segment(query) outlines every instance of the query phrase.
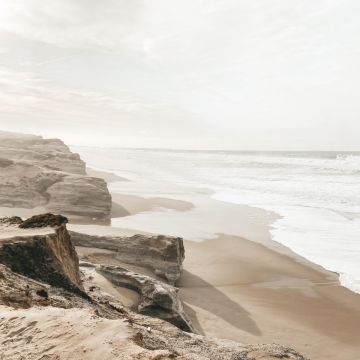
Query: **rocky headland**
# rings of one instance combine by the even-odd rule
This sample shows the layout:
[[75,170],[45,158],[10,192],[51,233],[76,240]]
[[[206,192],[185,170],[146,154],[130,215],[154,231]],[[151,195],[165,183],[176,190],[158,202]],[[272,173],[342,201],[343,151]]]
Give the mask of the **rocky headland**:
[[103,179],[87,176],[85,163],[81,159],[79,155],[71,152],[68,146],[58,139],[45,139],[39,136],[0,132],[0,206],[8,208],[35,209],[33,213],[38,213],[40,208],[44,211],[64,214],[74,219],[92,221],[109,222],[111,210],[111,196]]
[[[184,311],[175,287],[167,283],[166,279],[160,280],[152,276],[136,273],[124,267],[110,266],[106,264],[80,263],[69,233],[66,228],[67,218],[50,214],[44,214],[23,221],[20,217],[0,219],[0,328],[1,356],[10,360],[22,358],[31,359],[95,359],[99,356],[108,359],[247,359],[293,359],[299,360],[304,358],[292,349],[277,345],[243,345],[235,342],[204,337],[196,334]],[[128,287],[139,293],[141,299],[136,312],[132,311],[124,306],[116,296],[110,294],[87,272],[89,268],[95,269],[96,273],[115,288]],[[154,237],[142,236],[141,241],[145,255],[147,240],[149,244],[149,259],[154,245]],[[163,265],[159,257],[155,260],[152,269],[172,267],[165,255]],[[180,238],[170,238],[169,243],[176,242],[180,252],[179,262],[184,256]],[[124,241],[121,246],[126,254],[128,244]],[[88,238],[89,246],[93,238]],[[115,250],[121,253],[121,247]],[[127,255],[126,260],[131,262]]]

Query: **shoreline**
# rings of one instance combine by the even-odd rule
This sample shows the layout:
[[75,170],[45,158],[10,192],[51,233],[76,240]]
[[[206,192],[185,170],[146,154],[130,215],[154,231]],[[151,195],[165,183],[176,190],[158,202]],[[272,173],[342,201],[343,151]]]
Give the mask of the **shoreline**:
[[[186,311],[197,329],[205,335],[228,339],[246,343],[259,343],[274,342],[294,347],[306,356],[316,359],[340,359],[355,358],[360,352],[360,345],[358,341],[358,332],[360,320],[360,295],[340,284],[339,274],[332,272],[296,253],[290,248],[272,239],[270,233],[271,225],[280,215],[260,208],[235,204],[221,204],[225,207],[237,207],[242,229],[241,236],[218,234],[215,238],[198,241],[184,240],[185,250],[184,272],[179,284],[181,297],[184,302]],[[152,213],[161,216],[158,212],[145,210],[150,223]],[[146,226],[141,222],[139,229],[144,230]],[[178,216],[186,215],[179,210]],[[197,204],[193,202],[195,209]],[[188,214],[194,210],[188,210]]]
[[[70,230],[96,235],[130,236],[136,233],[155,233],[153,219],[160,219],[159,226],[165,223],[174,235],[184,237],[185,253],[184,270],[179,285],[186,312],[199,332],[206,335],[233,340],[243,343],[260,343],[273,342],[290,346],[310,358],[331,360],[346,359],[355,359],[360,352],[358,337],[360,318],[360,296],[340,284],[338,275],[300,256],[284,245],[271,239],[270,231],[272,222],[278,218],[277,214],[256,207],[226,203],[193,195],[194,202],[164,197],[144,197],[137,195],[111,193],[115,197],[121,197],[126,200],[129,214],[119,219],[126,225],[120,227],[107,225],[69,224]],[[201,241],[194,241],[186,235],[197,229],[199,222],[208,228]],[[224,231],[228,228],[231,232],[215,231],[220,213]],[[125,292],[120,295],[131,302],[131,295]],[[80,252],[79,256],[92,256],[88,249],[86,254]],[[124,181],[114,179],[113,173],[107,181]],[[171,220],[175,214],[178,222]]]
[[[358,340],[358,332],[360,321],[360,296],[340,284],[338,275],[302,257],[283,245],[272,240],[269,232],[274,215],[260,209],[240,205],[244,237],[218,233],[214,238],[200,241],[184,240],[185,250],[185,260],[183,266],[183,274],[179,282],[180,296],[184,303],[185,310],[200,334],[233,340],[244,343],[262,343],[273,342],[293,347],[309,358],[334,360],[355,358],[360,351]],[[111,227],[84,227],[78,224],[75,230],[93,234],[128,235],[144,231],[143,224],[138,229],[126,229]],[[143,216],[148,216],[153,212],[147,211]],[[254,241],[251,237],[252,233],[256,235]],[[258,221],[261,216],[263,221]],[[185,213],[179,212],[179,216]]]
[[[360,296],[341,285],[337,274],[329,271],[303,258],[281,244],[274,243],[272,248],[262,243],[238,236],[218,234],[217,237],[199,242],[184,239],[185,251],[185,260],[183,266],[183,274],[179,283],[180,296],[184,303],[185,310],[200,334],[233,340],[244,343],[260,343],[273,342],[293,347],[309,358],[334,360],[339,358],[339,352],[342,359],[353,359],[359,352],[358,331],[360,320]],[[118,235],[129,236],[140,231],[135,229],[125,229],[102,226],[71,225],[70,229],[95,235]],[[95,259],[97,251],[93,252]]]

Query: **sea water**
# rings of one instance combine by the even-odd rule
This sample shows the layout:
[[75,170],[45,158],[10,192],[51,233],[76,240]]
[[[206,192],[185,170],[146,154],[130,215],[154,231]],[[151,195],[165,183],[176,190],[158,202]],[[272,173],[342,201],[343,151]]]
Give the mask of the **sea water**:
[[332,271],[339,273],[342,284],[352,290],[360,293],[360,153],[318,152],[254,152],[153,150],[75,147],[75,151],[79,152],[90,167],[111,171],[135,181],[145,178],[152,184],[153,195],[164,195],[166,184],[177,185],[177,189],[209,189],[209,196],[224,202],[254,206],[275,212],[280,215],[271,228],[271,233],[273,240],[283,244],[302,256]]

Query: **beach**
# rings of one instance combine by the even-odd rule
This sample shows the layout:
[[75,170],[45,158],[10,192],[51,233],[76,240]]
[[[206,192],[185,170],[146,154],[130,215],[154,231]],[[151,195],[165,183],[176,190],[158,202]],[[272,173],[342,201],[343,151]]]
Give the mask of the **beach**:
[[353,293],[339,284],[337,275],[324,270],[295,256],[286,256],[250,240],[232,236],[221,235],[216,239],[206,241],[202,243],[186,242],[186,257],[183,274],[180,285],[182,299],[190,308],[189,314],[202,333],[211,336],[226,338],[246,343],[263,342],[274,342],[293,346],[307,357],[314,359],[355,359],[360,352],[359,337],[360,305],[359,295]]
[[0,0],[0,301],[0,360],[360,360],[360,87],[360,1],[202,0],[54,1],[24,0]]
[[[123,159],[116,156],[105,158],[98,148],[87,152],[80,149],[80,153],[93,168],[87,168],[87,174],[104,179],[111,194],[112,208],[108,224],[93,218],[79,220],[78,216],[70,216],[67,228],[71,231],[88,235],[128,237],[136,234],[176,236],[184,239],[185,255],[182,274],[176,285],[186,313],[198,334],[248,344],[275,343],[291,347],[309,359],[344,360],[356,360],[360,351],[360,294],[344,286],[338,273],[309,260],[276,239],[276,231],[282,231],[279,224],[284,224],[285,233],[290,237],[297,232],[296,241],[307,236],[306,222],[300,217],[293,232],[285,216],[264,206],[251,206],[245,201],[230,201],[217,189],[216,180],[234,179],[234,169],[221,171],[217,163],[216,173],[206,162],[211,162],[213,155],[206,154],[207,158],[192,160],[196,167],[186,168],[189,154],[171,154],[165,166],[151,154],[117,150],[117,154],[123,154]],[[80,262],[125,267],[130,271],[161,280],[158,273],[139,262],[129,264],[120,261],[114,250],[85,246],[76,246]],[[82,268],[84,275],[91,279],[93,286],[98,287],[132,310],[136,310],[140,300],[139,295],[136,291],[113,285],[93,269],[88,269],[85,264]],[[0,207],[0,216],[19,215],[24,218],[43,212],[47,212],[47,208],[37,207],[31,209]],[[197,169],[206,169],[209,179],[200,184],[189,180],[198,176]],[[348,223],[356,227],[356,219],[347,212]],[[17,236],[16,230],[12,233],[5,229],[2,237]],[[350,240],[349,233],[349,225],[344,231],[344,238]],[[176,174],[175,167],[183,170],[183,178]],[[99,153],[98,160],[93,160],[94,152]],[[166,155],[155,153],[160,159]],[[235,190],[229,185],[227,192]],[[30,230],[25,234],[32,235],[34,231]],[[349,262],[357,255],[355,251]],[[256,187],[261,179],[251,186]],[[270,196],[268,190],[263,197]]]
[[[237,226],[243,230],[241,236],[228,235],[224,233],[217,234],[212,238],[199,241],[185,240],[185,258],[182,276],[178,285],[186,311],[199,333],[209,336],[234,340],[243,343],[277,343],[291,346],[311,359],[356,359],[360,351],[359,333],[360,327],[360,296],[341,285],[337,274],[308,261],[284,246],[271,240],[270,230],[272,222],[277,218],[276,214],[257,208],[218,202],[217,210],[225,217],[233,216],[236,207]],[[184,202],[169,198],[149,209],[149,199],[138,196],[115,194],[114,199],[127,199],[122,204],[130,213],[122,219],[135,226],[137,216],[141,215],[138,227],[130,228],[78,225],[69,225],[70,229],[85,233],[101,235],[129,235],[140,232],[146,232],[146,223],[144,217],[149,219],[148,228],[153,230],[151,222],[153,215],[159,216],[159,211],[175,213],[178,221],[168,226],[176,233],[182,223],[181,219],[196,209],[196,203],[184,210]],[[78,249],[79,254],[87,259],[106,261],[107,256],[97,249]],[[209,225],[214,218],[209,214]]]

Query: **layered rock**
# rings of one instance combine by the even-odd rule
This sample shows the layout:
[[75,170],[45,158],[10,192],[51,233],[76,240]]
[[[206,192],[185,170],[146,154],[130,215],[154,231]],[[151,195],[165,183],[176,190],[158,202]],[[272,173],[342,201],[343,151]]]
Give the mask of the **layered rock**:
[[74,154],[60,139],[44,139],[38,136],[24,135],[0,132],[0,206],[4,207],[29,209],[41,207],[51,211],[84,218],[109,221],[111,209],[111,196],[107,188],[106,182],[102,179],[86,176],[85,164],[80,158],[78,154]]
[[53,287],[46,283],[35,280],[23,275],[14,272],[8,267],[0,263],[0,305],[3,305],[15,308],[21,308],[26,309],[35,306],[54,306],[64,308],[81,307],[86,306],[87,302],[84,297],[80,297],[71,292],[69,292],[62,288],[57,287]]
[[126,359],[233,360],[274,360],[278,359],[305,360],[302,356],[289,348],[277,345],[243,345],[230,341],[208,338],[183,331],[169,322],[173,322],[181,328],[190,327],[183,312],[181,304],[176,296],[176,289],[160,281],[119,268],[107,266],[97,266],[99,272],[116,285],[135,288],[142,296],[138,312],[159,316],[168,321],[133,312],[127,309],[114,297],[106,293],[108,284],[104,284],[104,289],[98,287],[91,278],[81,278],[77,256],[66,228],[66,217],[45,214],[28,219],[24,222],[17,217],[0,220],[0,333],[1,355],[10,360],[22,358],[51,359],[90,359],[104,357],[109,360]]
[[135,273],[119,267],[102,265],[96,269],[116,286],[125,287],[134,290],[140,295],[140,301],[137,309],[139,313],[162,319],[173,324],[182,330],[189,332],[194,332],[194,329],[190,321],[186,315],[181,302],[178,296],[178,289],[172,286],[154,279],[148,276]]
[[185,256],[185,252],[182,238],[160,235],[156,236],[144,235],[135,235],[130,237],[94,236],[70,231],[74,245],[78,246],[103,249],[114,251],[117,259],[126,264],[141,264],[142,267],[146,267],[152,270],[157,275],[165,279],[171,284],[175,284],[181,274],[183,261]]
[[[0,238],[0,262],[15,272],[36,280],[41,281],[56,287],[60,287],[79,294],[83,294],[80,278],[78,257],[66,228],[67,219],[63,217],[46,214],[29,219],[25,222],[20,222],[19,218],[2,219],[1,223],[3,230],[6,226],[5,236]],[[15,236],[6,237],[6,233],[11,234],[11,229],[16,229]],[[32,229],[31,234],[27,229]]]

